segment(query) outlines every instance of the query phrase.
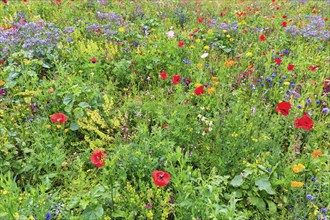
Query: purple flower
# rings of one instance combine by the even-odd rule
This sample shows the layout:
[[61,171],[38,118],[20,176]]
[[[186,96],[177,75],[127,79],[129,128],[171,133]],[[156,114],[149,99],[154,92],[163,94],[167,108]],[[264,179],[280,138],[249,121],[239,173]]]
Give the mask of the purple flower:
[[2,89],[0,89],[0,95],[5,95],[6,93],[6,91]]
[[309,194],[305,197],[309,200],[314,200],[315,198],[315,197]]
[[314,182],[316,181],[316,178],[314,177],[313,176],[311,180]]
[[319,210],[323,213],[327,213],[327,209],[326,208],[322,208]]
[[152,208],[152,204],[146,204],[145,208],[147,209],[151,209]]
[[329,108],[323,108],[322,111],[323,114],[327,114],[329,112]]
[[46,219],[44,220],[50,220],[51,218],[51,214],[52,213],[48,212],[46,214]]

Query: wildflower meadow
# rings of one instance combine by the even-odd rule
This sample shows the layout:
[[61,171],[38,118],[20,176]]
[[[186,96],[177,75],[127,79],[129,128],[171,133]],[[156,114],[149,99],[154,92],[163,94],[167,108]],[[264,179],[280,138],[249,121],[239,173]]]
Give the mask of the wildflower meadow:
[[0,220],[108,220],[112,219],[171,220],[243,220],[303,220],[308,219],[325,220],[330,218],[330,167],[329,163],[330,133],[329,107],[330,77],[330,0],[95,0],[0,0]]

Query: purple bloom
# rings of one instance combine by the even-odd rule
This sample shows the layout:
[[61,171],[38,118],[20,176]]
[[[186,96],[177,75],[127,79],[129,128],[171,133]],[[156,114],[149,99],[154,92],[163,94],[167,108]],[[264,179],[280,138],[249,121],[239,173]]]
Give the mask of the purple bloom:
[[51,214],[52,213],[48,212],[46,214],[46,219],[44,220],[50,220],[51,218]]
[[316,181],[316,178],[314,177],[313,176],[311,180],[314,182]]
[[2,89],[0,89],[0,95],[5,95],[6,93],[6,91]]
[[146,204],[145,208],[147,209],[151,209],[152,208],[152,204]]
[[315,197],[309,194],[305,197],[309,200],[314,200],[315,198]]
[[327,213],[327,209],[326,208],[322,208],[319,210],[323,213]]
[[329,108],[323,108],[322,111],[323,114],[327,114],[329,112]]

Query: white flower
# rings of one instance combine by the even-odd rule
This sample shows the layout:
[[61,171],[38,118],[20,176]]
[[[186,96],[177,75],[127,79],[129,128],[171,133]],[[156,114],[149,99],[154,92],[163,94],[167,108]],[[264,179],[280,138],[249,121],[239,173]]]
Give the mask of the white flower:
[[202,57],[203,59],[207,57],[209,54],[210,53],[205,53],[201,55],[201,59]]
[[174,38],[174,32],[173,31],[169,31],[166,33],[169,38]]

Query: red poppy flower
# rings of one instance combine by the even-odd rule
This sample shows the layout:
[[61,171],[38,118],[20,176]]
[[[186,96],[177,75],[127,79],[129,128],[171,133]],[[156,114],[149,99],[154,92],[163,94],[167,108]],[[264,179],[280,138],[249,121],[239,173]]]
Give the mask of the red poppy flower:
[[203,86],[200,86],[196,88],[194,92],[196,95],[200,95],[205,93],[204,92]]
[[168,77],[167,73],[164,71],[160,71],[160,78],[163,79],[167,79]]
[[287,22],[282,22],[281,26],[282,24],[282,27],[287,27]]
[[181,49],[183,47],[185,43],[183,41],[179,41],[181,42],[178,42],[178,45]]
[[174,75],[172,78],[172,83],[175,84],[175,85],[180,83],[181,77],[180,75]]
[[309,66],[309,69],[313,72],[314,72],[319,68],[318,64],[317,66]]
[[156,170],[152,172],[152,175],[154,183],[158,186],[166,186],[170,181],[170,174],[166,172]]
[[98,62],[97,58],[94,57],[89,60],[93,63],[97,63]]
[[264,34],[263,34],[259,36],[259,41],[262,42],[266,40],[266,38]]
[[294,67],[294,64],[289,64],[287,68],[290,72]]
[[309,129],[313,128],[313,120],[307,116],[306,112],[305,115],[303,117],[299,118],[297,118],[294,122],[294,126],[297,128],[301,128],[307,130],[311,130]]
[[203,17],[199,18],[198,19],[198,23],[202,23],[204,19]]
[[63,123],[67,121],[67,116],[65,114],[61,113],[57,113],[52,115],[51,114],[50,119],[53,123],[58,122],[59,122],[61,126]]
[[277,58],[275,58],[275,62],[279,65],[281,64],[282,60]]
[[289,111],[291,107],[291,104],[288,102],[282,102],[278,104],[276,110],[276,112],[280,112],[281,114],[285,116],[289,114]]
[[91,156],[91,158],[90,159],[93,164],[99,168],[105,165],[106,162],[105,159],[107,155],[105,153],[98,149],[96,149]]
[[283,15],[282,18],[286,19],[287,17],[287,15]]

